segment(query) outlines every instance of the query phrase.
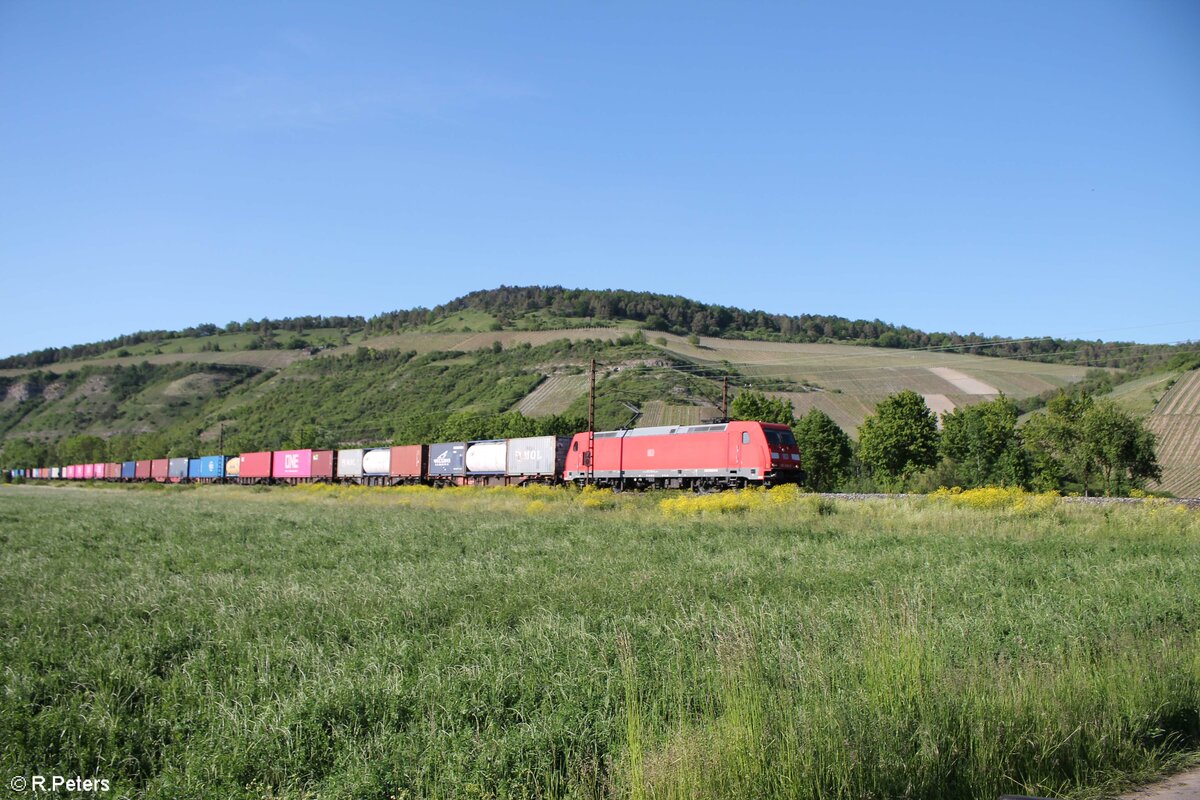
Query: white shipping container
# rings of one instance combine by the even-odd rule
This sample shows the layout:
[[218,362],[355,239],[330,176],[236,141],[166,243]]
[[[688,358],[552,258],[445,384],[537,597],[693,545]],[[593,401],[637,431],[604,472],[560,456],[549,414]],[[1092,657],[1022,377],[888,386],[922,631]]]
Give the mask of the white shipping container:
[[508,440],[507,463],[507,474],[511,476],[545,475],[550,476],[560,473],[565,465],[565,457],[571,441],[570,437],[544,436],[512,439]]
[[469,445],[466,454],[466,468],[468,473],[492,473],[503,474],[506,469],[506,441],[496,441],[494,442],[480,442]]
[[390,475],[391,448],[381,448],[366,451],[363,456],[362,463],[362,473],[365,475]]
[[364,451],[361,449],[346,449],[338,451],[337,468],[337,477],[361,477],[363,473],[363,457]]

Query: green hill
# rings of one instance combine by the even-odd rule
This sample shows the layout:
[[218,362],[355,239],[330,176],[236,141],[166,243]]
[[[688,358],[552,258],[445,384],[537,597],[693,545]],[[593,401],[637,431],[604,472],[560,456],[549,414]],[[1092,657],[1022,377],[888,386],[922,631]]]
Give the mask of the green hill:
[[[697,304],[681,298],[633,293],[506,288],[464,297],[437,309],[398,312],[373,318],[301,318],[143,335],[12,359],[0,373],[0,437],[46,444],[85,434],[120,441],[124,452],[192,454],[221,447],[230,452],[298,444],[329,446],[430,440],[456,415],[529,417],[547,424],[579,425],[587,411],[587,364],[598,360],[597,425],[602,428],[625,426],[639,407],[639,425],[696,423],[720,415],[723,376],[729,376],[732,394],[746,386],[788,398],[799,415],[814,407],[827,412],[850,436],[884,396],[909,388],[939,413],[1006,394],[1031,410],[1058,389],[1081,384],[1110,395],[1137,415],[1157,414],[1167,475],[1186,473],[1190,439],[1155,405],[1172,380],[1188,367],[1185,348],[1094,343],[1072,352],[1055,343],[997,357],[1011,348],[1001,340],[992,348],[981,337],[954,346],[954,335],[930,334],[896,340],[905,347],[878,347],[882,335],[911,329],[817,317],[784,317]],[[1127,364],[1127,369],[1096,368],[1097,361]],[[839,342],[813,333],[839,333],[853,337]],[[50,361],[40,366],[20,365],[20,359]],[[717,331],[723,335],[698,335],[693,329]]]

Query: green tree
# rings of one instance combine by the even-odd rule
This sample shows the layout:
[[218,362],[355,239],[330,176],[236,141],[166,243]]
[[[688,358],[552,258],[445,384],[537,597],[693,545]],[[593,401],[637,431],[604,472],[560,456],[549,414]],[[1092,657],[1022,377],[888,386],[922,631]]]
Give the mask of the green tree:
[[824,492],[836,490],[848,475],[852,457],[851,440],[832,418],[819,409],[813,408],[792,427],[801,453],[802,465],[806,473],[805,486],[815,491]]
[[1046,412],[1034,414],[1021,429],[1030,461],[1032,486],[1037,489],[1061,491],[1076,486],[1087,496],[1090,492],[1091,483],[1096,470],[1096,455],[1092,448],[1093,443],[1083,437],[1082,419],[1094,403],[1087,393],[1075,395],[1061,392],[1048,402]]
[[731,419],[740,420],[751,420],[789,425],[795,425],[794,409],[791,401],[778,398],[770,398],[761,392],[753,390],[741,390],[731,403],[729,411]]
[[58,450],[59,456],[66,464],[91,463],[108,461],[106,441],[98,436],[83,434],[67,437],[59,445]]
[[438,441],[465,441],[486,439],[491,438],[489,421],[486,415],[468,411],[459,411],[449,415],[443,423],[438,427],[435,438]]
[[972,487],[991,485],[1022,486],[1027,483],[1028,473],[1025,451],[1017,428],[1018,410],[1014,402],[1003,395],[995,400],[957,409],[942,416],[943,429],[940,440],[941,454],[950,464],[957,486]]
[[0,453],[0,462],[5,470],[46,466],[50,466],[51,456],[51,447],[45,443],[30,439],[13,439],[4,443],[3,449]]
[[885,484],[896,486],[919,471],[936,465],[938,461],[938,433],[936,419],[920,395],[909,389],[887,398],[877,405],[875,414],[865,420],[859,430],[860,435],[858,456],[864,465]]
[[1095,467],[1106,495],[1126,495],[1130,488],[1141,488],[1147,480],[1161,480],[1161,469],[1156,459],[1154,434],[1145,428],[1143,424],[1108,399],[1093,404],[1084,414],[1080,422],[1082,437],[1094,459]]

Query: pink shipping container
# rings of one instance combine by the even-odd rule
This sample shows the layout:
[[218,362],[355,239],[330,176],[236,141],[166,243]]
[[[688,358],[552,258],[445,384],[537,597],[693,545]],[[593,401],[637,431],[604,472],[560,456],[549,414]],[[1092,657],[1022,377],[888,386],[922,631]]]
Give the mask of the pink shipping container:
[[427,446],[423,445],[391,447],[390,476],[418,480],[423,477],[423,466],[426,459]]
[[151,478],[157,481],[164,482],[168,479],[169,469],[169,459],[153,459],[151,462]]
[[86,480],[94,478],[94,464],[88,464],[83,465],[83,472],[82,477]]
[[262,479],[271,478],[272,456],[270,452],[243,453],[240,458],[240,479]]
[[73,480],[75,479],[75,465],[68,465],[65,469],[67,478]]
[[329,450],[313,450],[312,457],[311,477],[319,479],[328,479],[332,478],[334,464],[333,451]]
[[106,463],[98,463],[93,465],[93,477],[98,480],[104,479],[106,475]]
[[135,467],[135,478],[139,480],[148,480],[151,476],[151,460],[137,460]]
[[[272,464],[273,476],[278,479],[306,479],[312,476],[312,449],[303,450],[277,451],[273,453]],[[243,467],[243,477],[245,474],[245,467]]]

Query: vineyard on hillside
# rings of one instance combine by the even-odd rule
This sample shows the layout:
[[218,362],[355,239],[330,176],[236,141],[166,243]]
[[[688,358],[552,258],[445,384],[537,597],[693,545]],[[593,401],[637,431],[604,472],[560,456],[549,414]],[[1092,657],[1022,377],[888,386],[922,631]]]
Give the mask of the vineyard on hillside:
[[1182,497],[1200,497],[1200,370],[1194,370],[1181,376],[1163,397],[1147,420],[1147,425],[1158,437],[1158,458],[1163,467],[1163,479],[1160,488]]

